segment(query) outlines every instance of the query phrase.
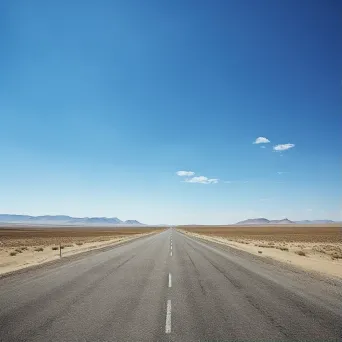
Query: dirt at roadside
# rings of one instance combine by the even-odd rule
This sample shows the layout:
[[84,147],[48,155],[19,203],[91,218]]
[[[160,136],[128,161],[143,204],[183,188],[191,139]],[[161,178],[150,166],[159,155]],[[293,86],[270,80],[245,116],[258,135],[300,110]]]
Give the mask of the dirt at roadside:
[[68,256],[121,243],[125,241],[158,232],[158,229],[127,228],[119,230],[109,229],[106,230],[97,228],[95,229],[88,228],[84,229],[80,228],[42,228],[34,229],[26,228],[24,229],[0,229],[0,274],[4,274],[32,266],[37,265],[59,259],[61,250],[63,256]]
[[200,234],[187,231],[181,231],[185,234],[205,240],[218,243],[242,250],[263,257],[269,257],[282,262],[288,263],[306,270],[317,272],[330,276],[342,278],[342,243],[336,242],[325,243],[323,242],[296,242],[278,241],[274,242],[269,240],[234,238],[229,238],[212,235]]

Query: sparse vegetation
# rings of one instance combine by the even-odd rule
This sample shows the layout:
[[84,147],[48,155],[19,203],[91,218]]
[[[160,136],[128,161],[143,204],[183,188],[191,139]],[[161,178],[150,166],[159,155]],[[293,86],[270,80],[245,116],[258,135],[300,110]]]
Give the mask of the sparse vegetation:
[[262,241],[265,245],[269,242],[274,243],[279,242],[296,243],[298,248],[303,248],[302,242],[325,243],[341,243],[341,225],[333,224],[321,225],[294,225],[274,226],[270,225],[253,227],[249,226],[180,226],[176,228],[190,232],[237,240]]
[[104,227],[96,227],[88,228],[77,227],[77,229],[68,227],[54,228],[39,227],[35,228],[28,227],[22,228],[11,227],[9,228],[5,227],[0,229],[0,240],[2,243],[2,248],[21,248],[24,246],[25,250],[31,247],[32,249],[40,247],[46,247],[50,248],[61,243],[63,246],[75,244],[77,242],[85,244],[91,241],[94,242],[100,242],[118,238],[160,231],[165,229],[158,227]]
[[326,254],[326,251],[324,245],[323,247],[317,246],[313,246],[312,250],[313,248],[313,252],[314,251],[324,254]]
[[[157,227],[153,228],[149,227],[70,227],[44,227],[40,226],[34,227],[11,226],[8,225],[0,227],[0,274],[25,267],[57,259],[60,253],[64,254],[67,252],[60,252],[59,248],[69,251],[74,249],[69,247],[85,245],[91,241],[96,242],[89,247],[94,248],[101,247],[102,243],[98,242],[113,240],[116,241],[149,233],[164,231],[166,228]],[[84,248],[78,247],[76,252],[82,252]]]
[[335,252],[331,254],[331,256],[333,260],[336,259],[342,259],[342,253]]
[[260,244],[259,246],[258,244],[258,247],[267,248],[275,248],[275,246],[273,245],[264,244]]
[[[331,276],[336,276],[340,277],[341,273],[342,251],[342,227],[335,224],[326,224],[321,225],[308,225],[262,226],[178,226],[177,229],[192,236],[230,246],[239,249],[245,250],[250,253],[261,256],[265,253],[266,256],[281,262],[290,263],[294,266],[327,274]],[[245,241],[250,241],[250,247],[237,244],[231,244],[227,242],[232,241],[242,243]],[[277,249],[283,252],[274,252]],[[296,254],[302,257],[297,259]]]
[[243,244],[249,244],[251,243],[243,240],[236,240],[236,242]]

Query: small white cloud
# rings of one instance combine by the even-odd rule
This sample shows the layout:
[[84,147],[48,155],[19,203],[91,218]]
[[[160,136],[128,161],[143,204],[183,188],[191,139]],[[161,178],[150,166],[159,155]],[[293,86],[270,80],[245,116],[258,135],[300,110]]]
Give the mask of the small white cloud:
[[253,144],[257,144],[270,143],[270,140],[265,137],[258,137],[253,143]]
[[179,176],[193,176],[195,173],[191,171],[178,171],[175,173]]
[[264,149],[267,148],[263,145],[259,147],[261,147],[262,148]]
[[285,151],[294,147],[295,147],[295,144],[291,144],[290,143],[286,144],[281,144],[273,146],[273,150],[278,152]]
[[185,182],[192,183],[210,184],[214,184],[218,183],[219,179],[210,179],[204,176],[200,176],[196,177],[193,177],[189,179],[186,179]]
[[290,172],[281,171],[276,173],[280,175],[285,174]]

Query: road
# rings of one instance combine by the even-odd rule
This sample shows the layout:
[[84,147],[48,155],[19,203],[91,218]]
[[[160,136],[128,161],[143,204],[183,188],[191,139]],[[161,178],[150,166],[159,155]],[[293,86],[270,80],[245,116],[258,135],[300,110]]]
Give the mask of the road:
[[184,235],[173,229],[168,229],[163,232],[103,251],[89,254],[0,279],[0,341],[228,341],[232,340],[335,341],[342,339],[342,287],[339,281],[326,281],[272,261],[231,248],[203,242]]

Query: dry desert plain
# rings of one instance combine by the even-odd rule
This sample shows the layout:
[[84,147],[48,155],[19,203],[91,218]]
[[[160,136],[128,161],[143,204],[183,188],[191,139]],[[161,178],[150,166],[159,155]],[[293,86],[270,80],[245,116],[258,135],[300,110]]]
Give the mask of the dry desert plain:
[[200,239],[210,241],[249,252],[259,256],[274,259],[310,271],[318,272],[327,276],[342,277],[342,229],[341,224],[328,224],[324,225],[294,225],[240,226],[177,226],[179,230]]
[[63,257],[72,255],[91,250],[113,245],[148,234],[153,234],[164,229],[159,227],[57,227],[9,226],[0,226],[0,275],[60,258],[60,245]]

